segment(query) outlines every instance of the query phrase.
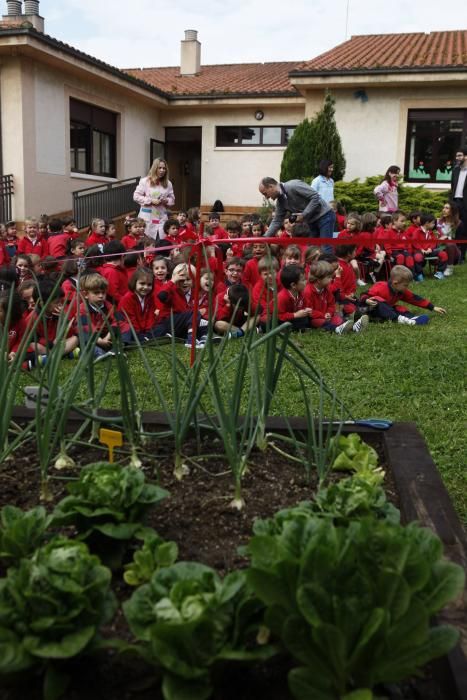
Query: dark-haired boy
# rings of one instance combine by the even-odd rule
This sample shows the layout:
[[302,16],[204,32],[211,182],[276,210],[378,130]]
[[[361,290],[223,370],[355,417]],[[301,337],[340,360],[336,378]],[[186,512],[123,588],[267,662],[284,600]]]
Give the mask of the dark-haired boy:
[[214,327],[215,331],[221,335],[228,335],[232,338],[242,337],[247,329],[251,327],[254,322],[254,318],[250,314],[250,298],[248,288],[242,284],[234,284],[229,287],[225,293],[220,293],[216,296],[215,309],[215,322]]
[[420,217],[420,226],[413,235],[412,240],[412,246],[414,253],[414,277],[415,281],[423,281],[423,268],[426,262],[426,256],[437,257],[437,269],[433,276],[440,280],[444,279],[444,273],[448,264],[448,253],[430,239],[436,238],[437,234],[436,230],[436,218],[431,214],[422,214]]
[[128,278],[123,265],[125,246],[119,241],[113,240],[105,244],[103,252],[104,254],[104,263],[97,271],[108,280],[108,288],[107,293],[109,300],[117,306],[123,296],[128,290]]
[[278,317],[281,322],[290,322],[295,331],[306,330],[310,329],[310,318],[312,313],[312,309],[306,306],[304,294],[303,293],[306,285],[306,281],[304,271],[302,267],[297,265],[288,265],[283,267],[280,273],[280,279],[282,286],[277,298]]
[[78,337],[74,318],[68,317],[63,308],[64,291],[51,280],[41,280],[33,289],[33,299],[35,303],[35,308],[30,317],[32,323],[41,315],[35,330],[35,338],[32,344],[32,348],[39,364],[45,364],[47,356],[60,341],[62,354],[72,356],[78,345]]
[[47,225],[48,229],[48,237],[47,241],[48,245],[48,251],[49,255],[57,259],[66,257],[67,243],[71,238],[71,235],[63,230],[63,224],[61,220],[55,218],[50,220]]

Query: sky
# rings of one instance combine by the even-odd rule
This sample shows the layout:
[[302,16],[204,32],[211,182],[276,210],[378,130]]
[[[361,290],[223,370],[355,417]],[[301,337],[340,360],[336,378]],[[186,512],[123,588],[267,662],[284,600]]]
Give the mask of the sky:
[[[201,64],[308,60],[339,44],[352,35],[362,34],[439,31],[453,29],[467,29],[467,0],[449,0],[448,4],[433,0],[308,0],[238,0],[229,3],[224,0],[72,0],[40,0],[40,13],[45,19],[46,33],[119,68],[171,66],[180,64],[180,45],[185,29],[196,29],[201,43]],[[1,0],[5,14],[6,2]]]

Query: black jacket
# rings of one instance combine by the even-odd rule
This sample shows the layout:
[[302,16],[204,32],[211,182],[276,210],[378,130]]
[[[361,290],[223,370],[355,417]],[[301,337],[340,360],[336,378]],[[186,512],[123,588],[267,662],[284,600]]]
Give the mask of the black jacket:
[[[453,170],[451,185],[451,198],[454,199],[460,172],[460,166],[455,166]],[[467,208],[467,176],[466,178],[463,190],[463,204],[464,208]]]

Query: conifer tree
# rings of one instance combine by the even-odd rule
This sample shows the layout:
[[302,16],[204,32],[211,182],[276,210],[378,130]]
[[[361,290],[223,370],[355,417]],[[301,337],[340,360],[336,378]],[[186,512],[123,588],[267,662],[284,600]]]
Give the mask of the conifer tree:
[[326,92],[323,108],[317,114],[314,120],[314,151],[313,177],[318,174],[318,167],[320,160],[327,159],[333,162],[334,166],[333,176],[334,180],[343,180],[345,174],[346,162],[343,151],[340,136],[338,132],[335,117],[335,100],[329,92]]
[[292,136],[284,153],[281,166],[280,180],[285,181],[293,179],[301,179],[313,177],[315,167],[314,163],[310,160],[309,155],[313,148],[315,127],[313,121],[305,118],[296,128]]
[[314,178],[318,173],[319,162],[323,159],[331,160],[334,164],[333,180],[342,180],[344,176],[346,163],[335,119],[335,100],[328,91],[326,93],[323,107],[312,120],[306,119],[298,125],[286,149],[282,160],[280,177],[281,181],[293,179],[306,179]]

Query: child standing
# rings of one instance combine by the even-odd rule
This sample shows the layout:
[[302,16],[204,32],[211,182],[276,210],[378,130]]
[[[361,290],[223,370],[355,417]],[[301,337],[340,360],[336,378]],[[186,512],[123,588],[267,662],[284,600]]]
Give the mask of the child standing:
[[410,326],[425,325],[430,321],[429,316],[425,314],[416,316],[410,313],[406,306],[400,304],[403,302],[444,315],[447,311],[441,307],[434,306],[430,301],[412,293],[409,288],[413,278],[412,272],[406,267],[398,265],[392,268],[389,281],[378,282],[369,289],[367,294],[362,295],[362,301],[366,302],[371,318],[382,321],[391,321]]

